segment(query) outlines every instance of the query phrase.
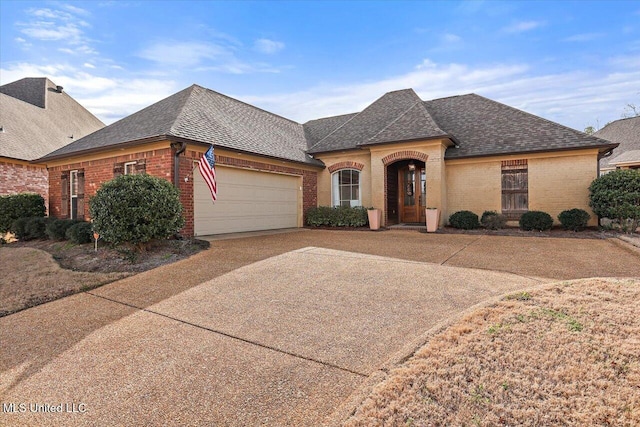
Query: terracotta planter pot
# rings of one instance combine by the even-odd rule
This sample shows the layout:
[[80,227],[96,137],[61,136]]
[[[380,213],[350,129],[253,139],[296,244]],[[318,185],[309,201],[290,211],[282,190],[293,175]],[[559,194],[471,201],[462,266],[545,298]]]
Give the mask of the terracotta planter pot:
[[371,230],[377,230],[380,228],[381,218],[381,210],[377,209],[371,209],[367,211],[368,215],[369,225]]
[[437,231],[439,224],[439,218],[440,214],[439,209],[426,209],[426,222],[427,232],[433,232]]

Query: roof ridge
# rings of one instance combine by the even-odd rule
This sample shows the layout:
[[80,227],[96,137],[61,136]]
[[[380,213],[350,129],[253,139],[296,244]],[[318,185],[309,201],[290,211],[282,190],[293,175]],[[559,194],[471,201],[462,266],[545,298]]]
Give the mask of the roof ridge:
[[373,139],[383,132],[398,121],[399,119],[405,115],[417,105],[422,103],[423,102],[419,97],[419,100],[417,101],[410,107],[399,115],[386,126],[377,133],[366,140],[368,141]]
[[321,118],[313,119],[306,121],[306,122],[302,124],[305,125],[311,122],[317,121],[331,119],[346,116],[359,114],[359,112],[354,112],[352,113],[338,114],[338,115],[322,117]]
[[197,84],[193,84],[193,86],[200,88],[218,95],[233,101],[240,103],[253,109],[258,110],[281,119],[294,123],[294,124],[302,126],[302,124],[293,120],[275,113],[269,111],[246,102],[228,95],[221,93],[209,88],[201,86]]
[[355,119],[377,101],[374,101],[374,102],[361,111],[357,113],[356,113],[350,118],[342,124],[333,130],[315,144],[313,146],[309,147],[307,151],[310,151],[330,136],[346,125],[350,122]]
[[193,84],[184,90],[190,90],[189,96],[187,96],[175,117],[175,119],[169,129],[168,133],[173,136],[178,136],[176,131],[178,130],[177,128],[181,119],[185,113],[186,105],[193,99],[194,93],[195,88],[200,86]]
[[521,109],[508,105],[499,101],[493,100],[478,94],[473,93],[472,95],[476,96],[483,99],[500,105],[532,117],[536,119],[540,119],[547,123],[569,130],[569,131],[581,134],[588,138],[596,139],[607,143],[611,142],[602,138],[592,136],[578,130],[562,124],[557,122],[552,121],[541,116],[539,116]]

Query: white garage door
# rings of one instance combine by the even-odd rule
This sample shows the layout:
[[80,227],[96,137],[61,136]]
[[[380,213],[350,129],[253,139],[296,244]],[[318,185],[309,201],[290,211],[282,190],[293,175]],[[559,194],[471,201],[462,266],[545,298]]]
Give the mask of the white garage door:
[[209,190],[196,166],[193,172],[194,180],[194,232],[196,236],[226,233],[298,227],[298,219],[301,178],[293,176],[216,166],[218,196],[217,201],[213,203]]

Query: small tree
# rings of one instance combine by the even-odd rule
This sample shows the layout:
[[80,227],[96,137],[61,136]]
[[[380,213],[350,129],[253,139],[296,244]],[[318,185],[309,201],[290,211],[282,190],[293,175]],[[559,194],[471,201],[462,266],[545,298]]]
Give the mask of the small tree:
[[618,221],[623,231],[631,233],[635,231],[640,223],[640,172],[633,170],[616,170],[595,179],[591,184],[589,188],[590,194],[590,206],[597,215]]
[[123,175],[103,184],[96,194],[90,201],[90,215],[93,221],[93,228],[105,241],[115,245],[126,243],[134,246],[139,250],[144,249],[147,243],[153,239],[165,238],[178,232],[185,225],[178,190],[166,180],[143,174],[138,175]]

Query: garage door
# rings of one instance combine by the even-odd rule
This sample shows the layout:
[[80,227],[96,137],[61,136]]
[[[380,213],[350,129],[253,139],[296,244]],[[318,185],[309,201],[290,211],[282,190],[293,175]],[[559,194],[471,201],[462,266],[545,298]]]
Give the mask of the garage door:
[[298,219],[301,177],[218,166],[216,169],[218,196],[217,202],[213,203],[207,186],[197,168],[194,169],[194,232],[196,236],[226,233],[298,227]]

